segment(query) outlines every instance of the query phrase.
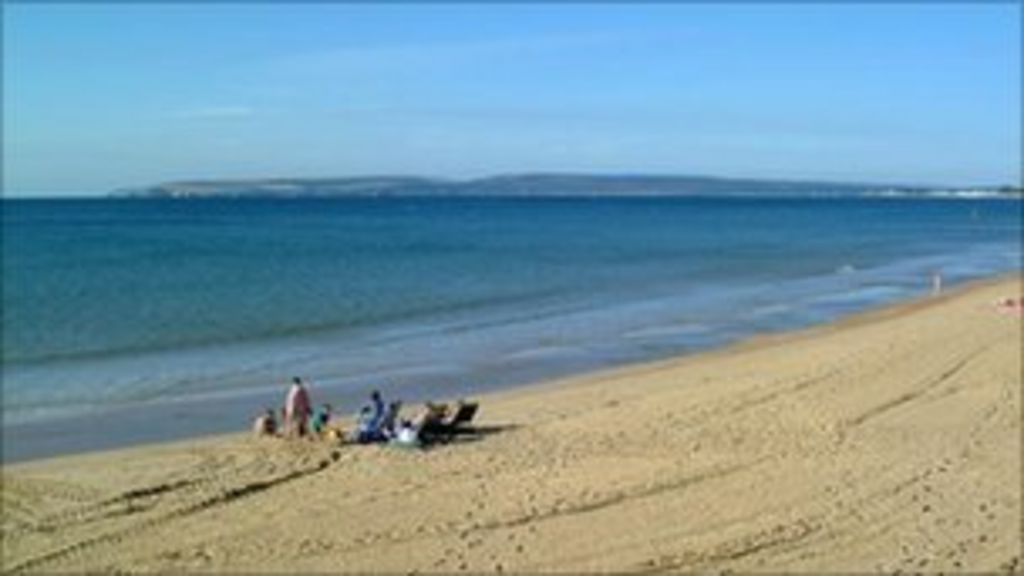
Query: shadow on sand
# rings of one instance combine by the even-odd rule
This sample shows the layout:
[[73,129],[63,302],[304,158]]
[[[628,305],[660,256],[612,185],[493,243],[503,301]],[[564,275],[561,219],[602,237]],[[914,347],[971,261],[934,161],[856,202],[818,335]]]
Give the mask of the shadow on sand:
[[513,423],[511,424],[503,424],[481,425],[460,427],[453,431],[445,435],[432,439],[423,446],[424,449],[434,449],[452,445],[477,442],[483,440],[492,435],[513,431],[522,427],[522,425]]

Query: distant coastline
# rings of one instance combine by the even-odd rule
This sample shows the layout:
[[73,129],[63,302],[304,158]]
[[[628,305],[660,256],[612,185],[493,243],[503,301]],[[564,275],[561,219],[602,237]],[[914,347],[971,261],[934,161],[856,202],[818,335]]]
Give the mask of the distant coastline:
[[787,180],[725,178],[702,176],[551,174],[502,175],[463,180],[453,180],[412,176],[371,176],[328,178],[290,178],[199,180],[178,181],[112,191],[109,196],[127,198],[261,198],[400,197],[411,196],[454,197],[584,197],[617,196],[621,197],[718,196],[883,197],[1024,198],[1024,190],[1013,186],[956,188],[927,186]]

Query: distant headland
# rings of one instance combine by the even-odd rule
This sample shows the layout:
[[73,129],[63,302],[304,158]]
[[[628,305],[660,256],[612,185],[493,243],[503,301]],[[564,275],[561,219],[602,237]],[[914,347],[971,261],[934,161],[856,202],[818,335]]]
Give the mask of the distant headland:
[[539,173],[502,175],[463,180],[455,180],[409,176],[372,176],[325,178],[286,178],[176,181],[142,187],[117,189],[110,194],[115,197],[147,198],[299,198],[428,196],[437,197],[601,197],[718,196],[805,196],[828,197],[864,196],[961,197],[1001,197],[1024,198],[1021,187],[996,187],[948,188],[883,184],[787,180],[727,178],[704,176],[640,175],[604,175]]

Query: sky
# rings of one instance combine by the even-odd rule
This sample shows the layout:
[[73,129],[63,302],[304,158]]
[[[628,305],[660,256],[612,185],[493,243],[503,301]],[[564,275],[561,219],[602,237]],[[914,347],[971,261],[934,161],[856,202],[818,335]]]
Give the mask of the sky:
[[1021,182],[1021,4],[1000,4],[548,4],[102,4],[80,3],[3,5],[3,192],[5,196],[102,195],[114,189],[188,179],[334,176],[400,174],[461,178],[520,172],[647,173],[981,186]]

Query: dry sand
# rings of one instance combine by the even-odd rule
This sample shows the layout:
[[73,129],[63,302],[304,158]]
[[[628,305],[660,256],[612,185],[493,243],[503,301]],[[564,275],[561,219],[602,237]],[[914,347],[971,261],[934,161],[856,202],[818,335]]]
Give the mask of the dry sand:
[[752,341],[716,352],[584,376],[482,397],[478,437],[426,451],[252,438],[241,435],[69,457],[12,466],[3,471],[3,562],[7,571],[111,570],[476,572],[605,571],[1021,571],[1021,314],[998,311],[993,302],[1022,294],[1020,276],[853,317],[841,323]]

